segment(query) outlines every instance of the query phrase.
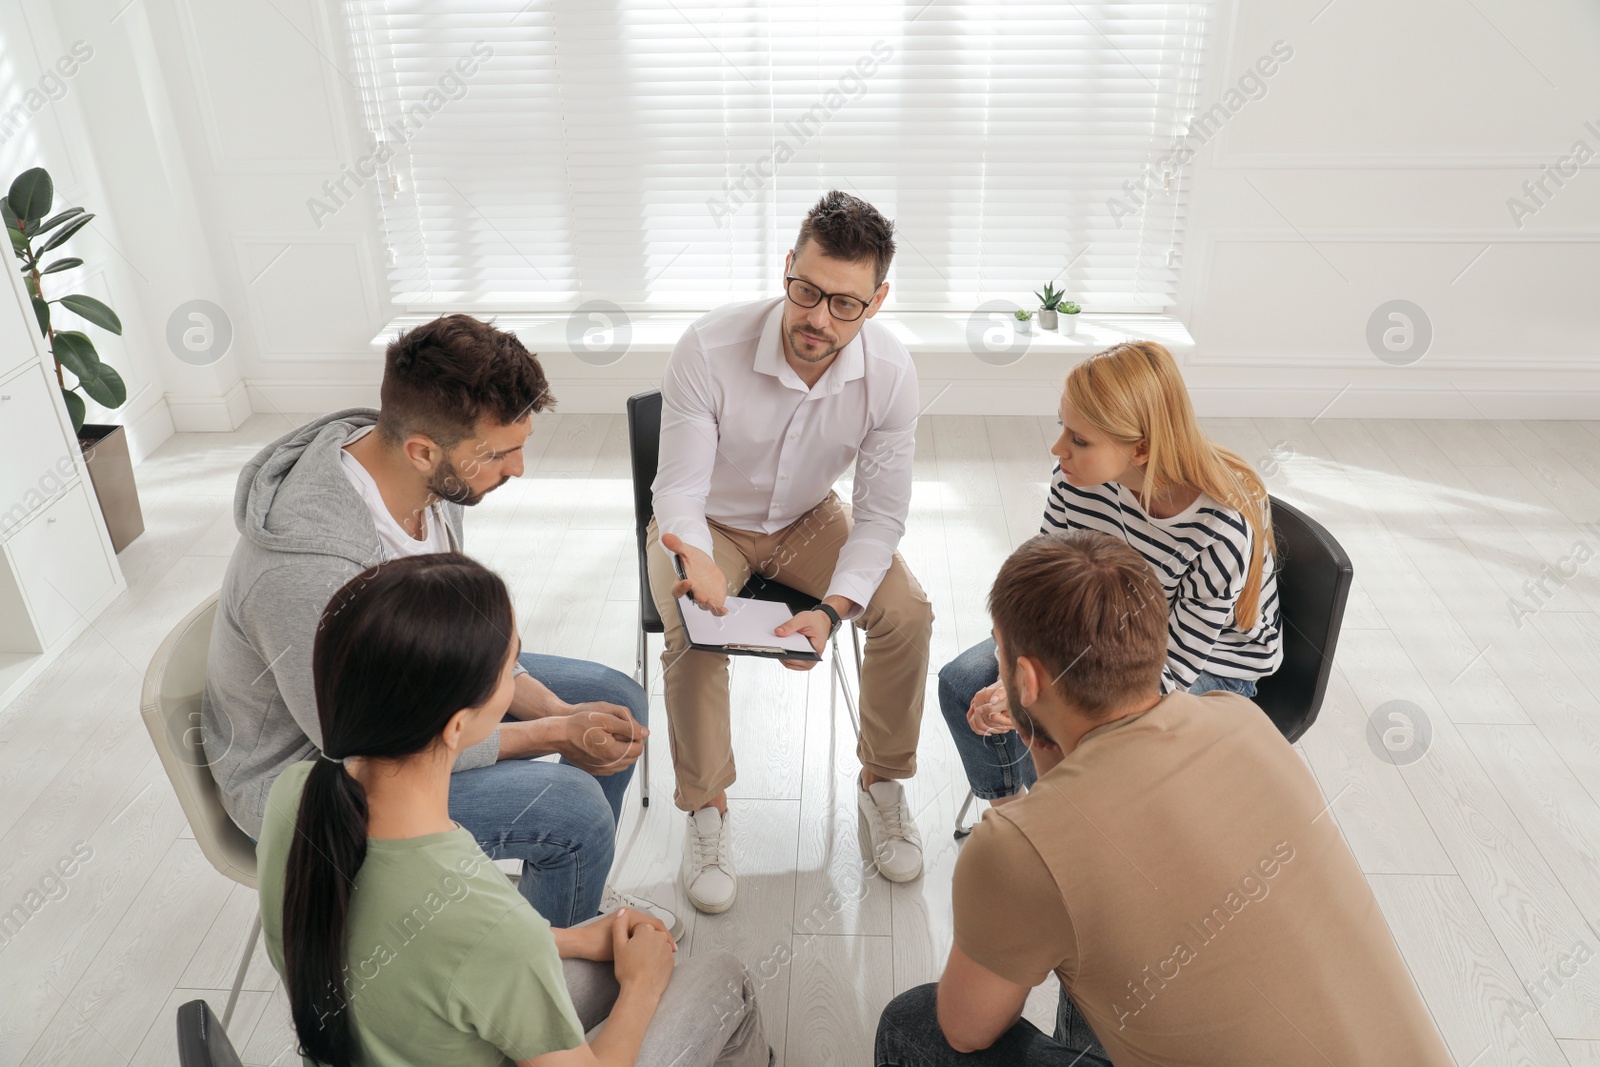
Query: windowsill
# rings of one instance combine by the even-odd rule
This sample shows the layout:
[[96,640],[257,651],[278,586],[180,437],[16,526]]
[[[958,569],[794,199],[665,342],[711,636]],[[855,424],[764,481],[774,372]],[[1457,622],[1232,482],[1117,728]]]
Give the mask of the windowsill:
[[[1175,317],[1152,314],[1080,313],[1077,334],[1071,337],[1033,327],[1025,352],[1058,353],[1067,357],[1083,356],[1124,340],[1147,339],[1162,343],[1181,360],[1195,345],[1186,327]],[[600,336],[594,348],[582,348],[583,329],[592,331],[604,324],[597,319],[586,323],[573,322],[570,312],[550,313],[504,313],[479,316],[492,319],[497,327],[514,332],[530,351],[540,355],[569,354],[600,369],[621,358],[622,352],[608,346],[609,340]],[[972,346],[982,344],[983,331],[1003,327],[1000,319],[974,331],[974,343],[968,341],[969,314],[956,312],[883,312],[875,320],[887,326],[913,356],[985,355]],[[702,315],[698,312],[655,312],[632,314],[625,352],[631,355],[669,355],[685,328]],[[432,320],[432,314],[397,315],[370,343],[379,353],[402,331]],[[1020,357],[1021,351],[995,353],[989,362],[1002,365]]]

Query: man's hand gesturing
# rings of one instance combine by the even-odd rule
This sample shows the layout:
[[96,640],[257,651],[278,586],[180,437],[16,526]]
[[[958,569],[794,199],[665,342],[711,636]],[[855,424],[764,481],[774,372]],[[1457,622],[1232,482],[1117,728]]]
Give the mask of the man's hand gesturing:
[[726,614],[727,579],[714,560],[701,549],[687,545],[675,534],[664,534],[661,539],[662,545],[679,558],[686,577],[678,579],[671,588],[671,595],[675,599],[688,594],[696,604],[720,616]]

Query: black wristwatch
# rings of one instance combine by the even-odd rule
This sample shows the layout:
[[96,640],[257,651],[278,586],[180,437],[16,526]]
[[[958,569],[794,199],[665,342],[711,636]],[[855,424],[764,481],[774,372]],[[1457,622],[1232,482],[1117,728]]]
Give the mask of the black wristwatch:
[[841,617],[836,610],[826,603],[819,602],[816,609],[826,614],[831,619],[831,625],[829,637],[832,637],[842,623]]

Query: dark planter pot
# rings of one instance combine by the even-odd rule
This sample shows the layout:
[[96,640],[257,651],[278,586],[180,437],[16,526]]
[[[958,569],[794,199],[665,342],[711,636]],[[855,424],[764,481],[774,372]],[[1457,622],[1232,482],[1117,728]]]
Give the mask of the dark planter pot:
[[143,532],[144,526],[124,426],[85,423],[79,434],[79,441],[115,552],[119,553]]

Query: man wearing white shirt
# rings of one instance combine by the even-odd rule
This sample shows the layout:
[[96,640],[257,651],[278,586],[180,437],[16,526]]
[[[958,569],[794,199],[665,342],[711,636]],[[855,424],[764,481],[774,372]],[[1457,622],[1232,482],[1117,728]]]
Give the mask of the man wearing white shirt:
[[[910,503],[918,388],[911,357],[886,328],[871,321],[889,292],[885,279],[894,252],[892,224],[864,200],[833,190],[810,211],[785,262],[783,297],[716,309],[688,327],[664,373],[660,454],[647,556],[651,590],[665,627],[664,685],[676,781],[675,803],[690,816],[682,876],[690,901],[702,912],[725,912],[735,898],[738,883],[730,854],[726,790],[735,780],[726,656],[688,648],[675,598],[687,594],[703,609],[725,615],[725,602],[755,573],[821,599],[822,607],[794,616],[777,634],[804,633],[819,653],[841,620],[854,620],[867,634],[862,680],[857,809],[879,871],[892,880],[907,881],[922,873],[921,843],[900,781],[914,775],[932,618],[929,600],[896,551]],[[854,461],[853,507],[845,508],[830,487]],[[792,669],[811,669],[813,661],[783,661]],[[687,577],[675,574],[673,554],[680,557]]]

